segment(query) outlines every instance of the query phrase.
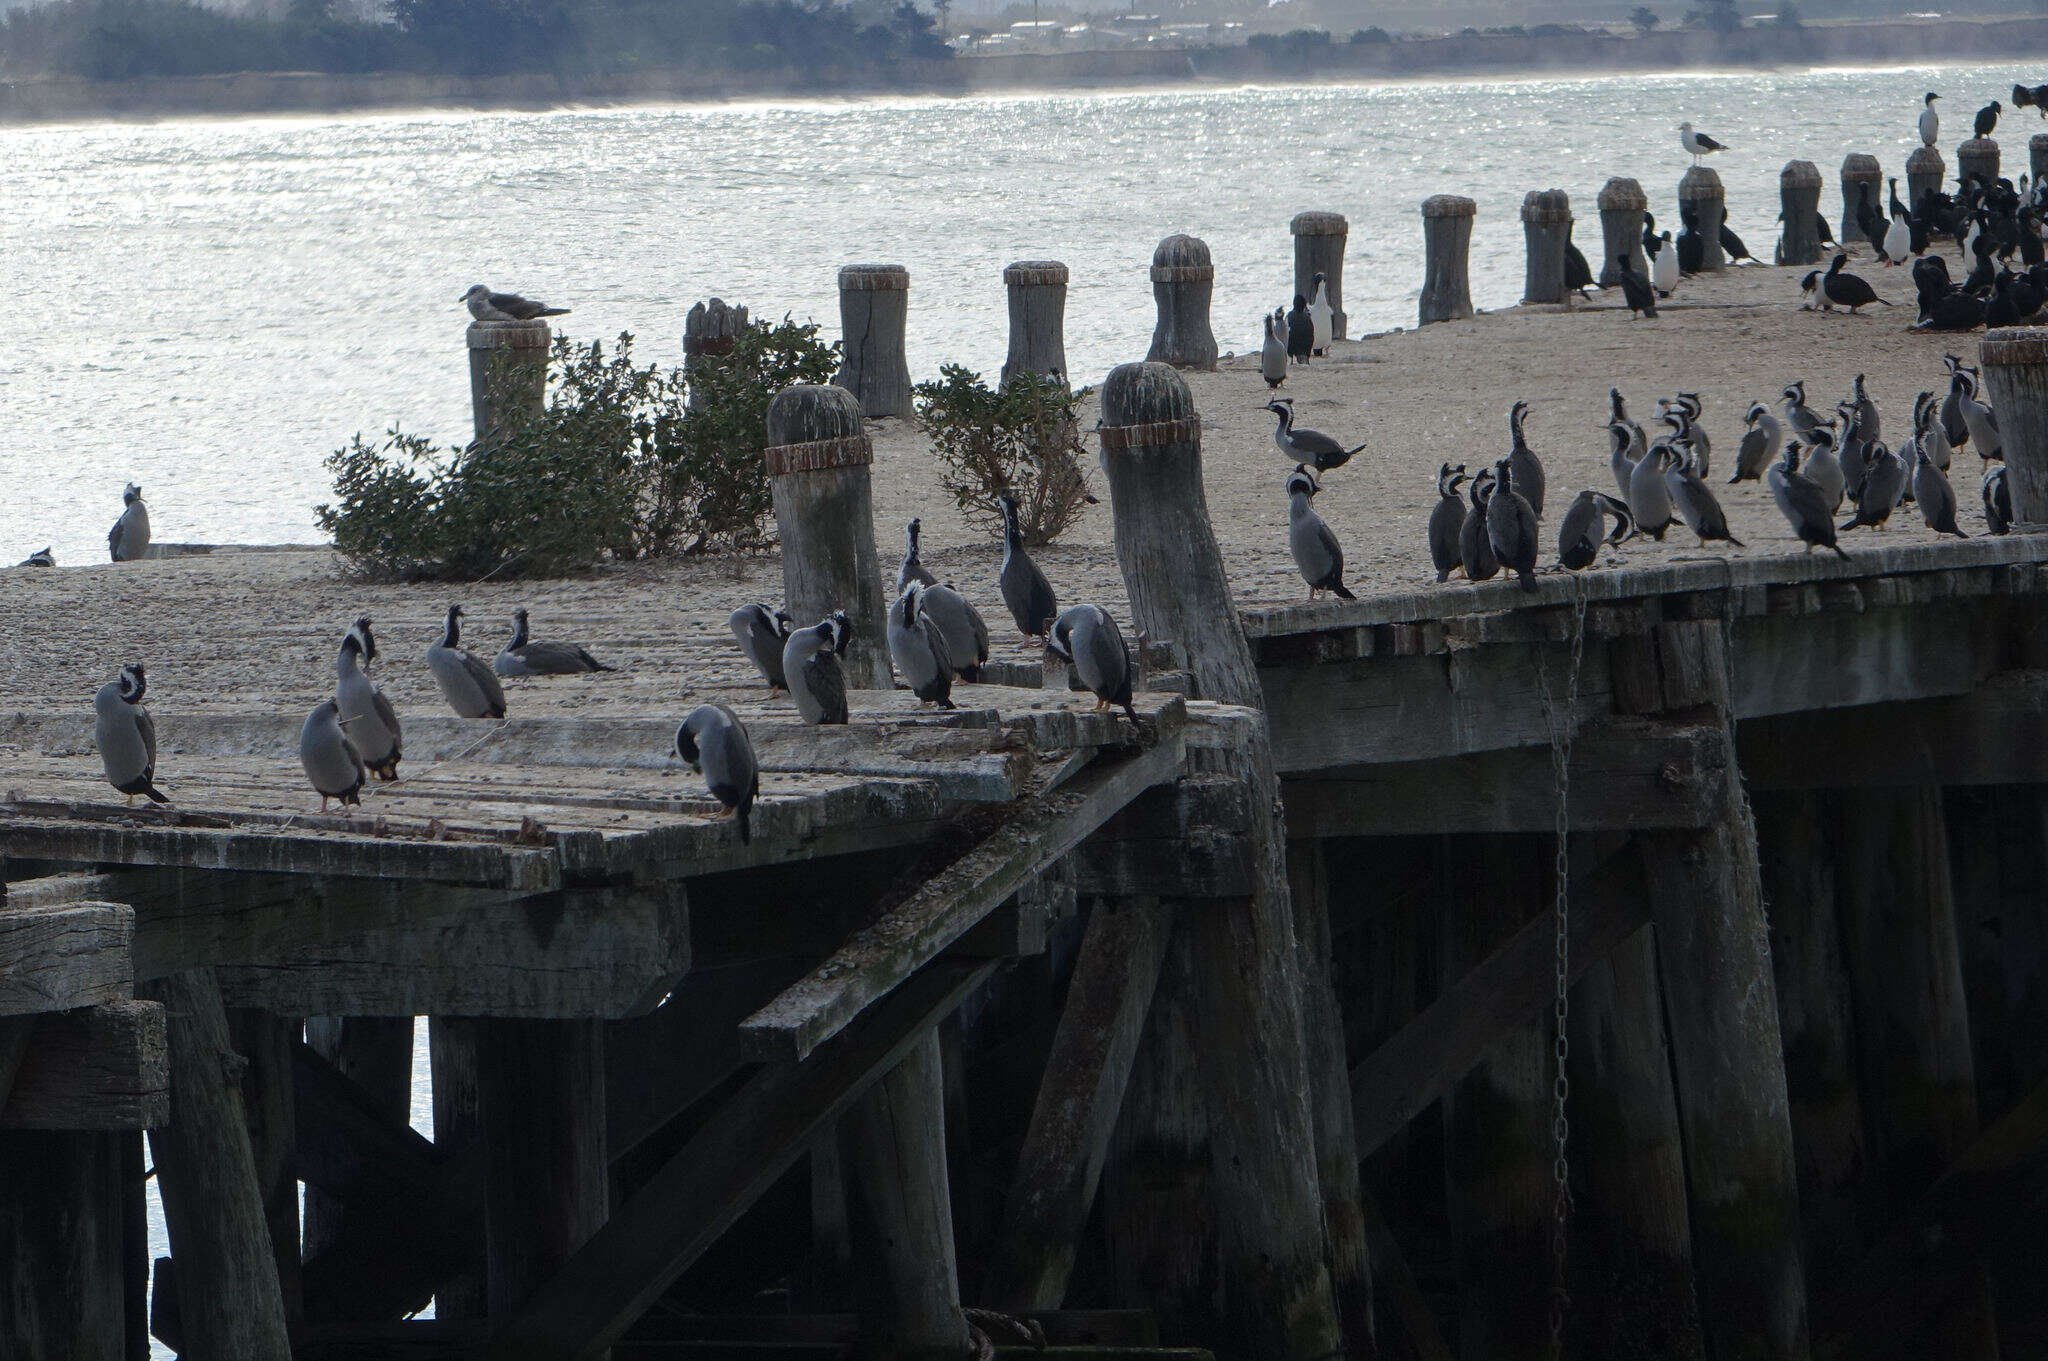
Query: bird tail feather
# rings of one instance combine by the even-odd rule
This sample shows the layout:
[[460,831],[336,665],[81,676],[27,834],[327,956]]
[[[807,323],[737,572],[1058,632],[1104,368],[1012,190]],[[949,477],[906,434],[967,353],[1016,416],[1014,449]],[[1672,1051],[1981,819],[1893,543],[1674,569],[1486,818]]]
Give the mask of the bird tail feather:
[[144,788],[142,792],[152,802],[161,804],[170,802],[169,796],[160,790],[152,783]]
[[1331,583],[1329,589],[1339,597],[1348,600],[1356,600],[1356,596],[1340,581]]

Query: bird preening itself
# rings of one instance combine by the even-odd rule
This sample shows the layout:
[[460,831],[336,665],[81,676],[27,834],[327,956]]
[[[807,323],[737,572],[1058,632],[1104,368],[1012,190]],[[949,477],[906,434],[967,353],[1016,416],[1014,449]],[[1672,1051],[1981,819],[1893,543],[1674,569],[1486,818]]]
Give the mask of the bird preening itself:
[[[1558,547],[1560,567],[1576,571],[1592,565],[1602,544],[1613,548],[1633,532],[1633,519],[1625,502],[1614,496],[1592,489],[1580,491],[1561,521]],[[1611,515],[1616,523],[1611,533],[1605,531],[1605,521]]]
[[514,613],[514,630],[510,639],[494,660],[493,669],[498,676],[507,677],[577,674],[595,672],[608,672],[616,669],[599,661],[580,645],[530,640],[528,610],[521,608]]
[[1723,144],[1703,133],[1697,133],[1690,122],[1682,122],[1679,126],[1680,141],[1684,150],[1693,157],[1696,166],[1702,157],[1727,148]]
[[957,707],[950,696],[956,668],[945,632],[923,614],[921,603],[926,587],[914,581],[905,588],[890,609],[886,630],[895,669],[919,701],[949,710]]
[[555,307],[514,294],[493,292],[485,284],[474,284],[458,300],[466,305],[473,318],[480,321],[527,321],[553,316],[568,315],[571,309]]
[[1342,466],[1367,446],[1363,443],[1348,449],[1331,437],[1318,431],[1294,425],[1292,398],[1273,398],[1262,408],[1275,414],[1277,423],[1272,442],[1288,463],[1309,465],[1318,475]]
[[1356,598],[1342,581],[1343,553],[1336,536],[1311,506],[1311,499],[1321,490],[1314,477],[1305,466],[1298,466],[1286,482],[1286,492],[1289,498],[1289,545],[1298,569],[1309,587],[1309,597],[1312,601],[1319,592],[1327,590],[1344,599]]
[[761,674],[772,695],[788,689],[783,669],[783,650],[793,626],[793,620],[786,611],[779,609],[772,612],[764,604],[752,603],[734,610],[727,621],[742,652]]
[[117,678],[100,687],[94,697],[95,737],[107,781],[131,803],[138,794],[155,803],[169,803],[169,796],[154,785],[157,745],[154,721],[143,703],[147,689],[146,669],[140,662],[123,667]]
[[399,720],[384,693],[367,677],[366,668],[375,651],[370,618],[362,617],[345,633],[337,656],[335,700],[339,718],[367,769],[382,782],[395,781],[402,754],[402,734]]
[[675,736],[674,751],[693,771],[702,775],[713,798],[722,806],[720,816],[735,816],[742,844],[751,842],[750,812],[759,792],[759,763],[744,725],[728,707],[718,704],[702,704],[693,709],[680,726]]
[[1098,605],[1086,604],[1072,606],[1058,617],[1047,637],[1047,649],[1070,666],[1085,687],[1096,696],[1098,712],[1113,705],[1122,707],[1128,718],[1137,719],[1133,701],[1133,689],[1136,670],[1128,647],[1112,614]]
[[848,723],[849,713],[842,660],[851,633],[846,613],[839,611],[813,626],[792,631],[785,644],[782,665],[792,699],[805,723],[813,725]]
[[314,708],[303,725],[300,740],[300,758],[307,778],[321,798],[321,813],[326,812],[329,800],[339,800],[344,807],[361,802],[360,792],[368,777],[363,758],[344,729],[337,702],[330,698]]
[[108,538],[111,560],[115,562],[135,561],[145,557],[151,541],[149,510],[141,495],[141,486],[130,482],[123,490],[124,509],[110,531]]

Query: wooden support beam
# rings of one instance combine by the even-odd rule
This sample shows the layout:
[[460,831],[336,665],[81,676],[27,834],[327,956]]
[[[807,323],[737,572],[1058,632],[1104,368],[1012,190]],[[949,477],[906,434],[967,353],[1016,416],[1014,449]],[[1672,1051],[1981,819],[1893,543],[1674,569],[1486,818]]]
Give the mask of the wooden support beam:
[[505,1361],[590,1361],[616,1341],[661,1293],[800,1157],[820,1130],[830,1126],[995,968],[942,961],[907,981],[803,1064],[765,1069],[714,1114],[708,1124],[517,1311],[496,1328],[490,1354]]
[[226,1019],[217,986],[203,970],[144,984],[150,999],[162,1003],[168,1022],[172,1093],[170,1122],[150,1132],[173,1254],[179,1265],[178,1315],[185,1345],[195,1355],[253,1361],[291,1361],[285,1317],[238,1081],[239,1061],[230,1048]]
[[1218,775],[1189,776],[1148,790],[1110,820],[1069,859],[1076,866],[1079,891],[1094,897],[1241,898],[1253,892],[1255,879],[1247,838],[1251,823],[1250,793],[1243,783]]
[[957,939],[1024,884],[1073,849],[1141,791],[1171,776],[1183,759],[1178,738],[1129,755],[1101,760],[1056,792],[1023,809],[920,888],[911,898],[853,937],[841,951],[741,1024],[744,1053],[761,1061],[800,1059]]
[[1149,1009],[1173,915],[1172,905],[1143,900],[1100,903],[1088,923],[1007,1199],[998,1256],[979,1299],[1007,1313],[1056,1308],[1064,1300],[1078,1244],[1090,1212]]
[[[1546,832],[1555,826],[1555,788],[1548,747],[1528,747],[1427,761],[1377,763],[1283,781],[1289,834],[1293,838]],[[1572,766],[1572,826],[1579,831],[1702,827],[1726,772],[1727,750],[1719,728],[1623,719],[1588,727],[1575,738]]]
[[1739,760],[1747,785],[1753,790],[2048,783],[2048,673],[2014,672],[1998,674],[1967,694],[1930,699],[1802,711],[1743,721],[1737,733]]
[[228,1011],[229,1035],[235,1051],[246,1060],[242,1084],[243,1103],[248,1114],[251,1149],[268,1229],[288,1328],[295,1331],[303,1321],[301,1277],[302,1256],[299,1185],[291,1167],[295,1121],[293,1052],[301,1045],[302,1019],[237,1007]]
[[219,968],[223,993],[232,1005],[272,1008],[295,1006],[310,1013],[406,1017],[434,1014],[540,1018],[605,1018],[641,1014],[658,1003],[689,968],[691,955],[687,899],[681,882],[583,890],[485,905],[472,912],[409,925],[375,928],[255,962]]
[[124,1221],[125,1183],[121,1133],[0,1132],[0,1355],[29,1361],[59,1357],[66,1361],[124,1361],[127,1351]]
[[[430,1076],[435,1150],[479,1178],[483,1164],[483,1121],[478,1086],[477,1051],[481,1022],[473,1018],[435,1016],[428,1018]],[[481,1214],[454,1227],[455,1247],[450,1256],[464,1263],[457,1273],[439,1279],[435,1292],[435,1317],[450,1320],[484,1319],[487,1312],[483,1226]]]
[[170,1117],[172,1105],[164,1007],[152,1002],[125,1001],[37,1017],[0,1116],[0,1128],[56,1130],[137,1130],[163,1125]]
[[[1492,953],[1440,993],[1434,1002],[1350,1071],[1359,1156],[1368,1157],[1468,1071],[1494,1040],[1541,1015],[1552,1003],[1554,991],[1554,922],[1548,912],[1537,914]],[[1572,912],[1570,954],[1574,980],[1614,950],[1648,920],[1647,904],[1615,895],[1600,895]]]
[[[414,1018],[316,1015],[306,1022],[307,1045],[359,1089],[384,1120],[399,1128],[408,1124],[410,1109]],[[307,1257],[321,1254],[347,1234],[351,1209],[328,1195],[318,1184],[311,1184],[306,1195],[304,1245]]]
[[1398,1244],[1370,1192],[1361,1189],[1361,1210],[1368,1252],[1374,1273],[1376,1294],[1388,1301],[1393,1319],[1397,1320],[1418,1361],[1452,1361],[1452,1355],[1441,1334],[1434,1311],[1423,1295]]
[[12,895],[0,900],[0,1015],[59,1011],[130,999],[133,995],[132,941],[135,916],[128,907],[111,903],[77,902],[45,906],[27,904]]

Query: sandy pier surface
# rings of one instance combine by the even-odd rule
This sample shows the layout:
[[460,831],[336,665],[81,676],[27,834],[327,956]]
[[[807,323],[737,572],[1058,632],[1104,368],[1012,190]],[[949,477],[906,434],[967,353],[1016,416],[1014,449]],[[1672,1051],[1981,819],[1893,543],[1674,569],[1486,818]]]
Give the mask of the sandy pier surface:
[[[1522,308],[1341,345],[1334,359],[1296,370],[1286,384],[1301,423],[1368,449],[1327,478],[1317,506],[1346,547],[1348,579],[1361,597],[1431,583],[1424,532],[1441,461],[1477,468],[1506,452],[1508,405],[1529,401],[1528,437],[1547,465],[1546,563],[1555,559],[1556,522],[1579,488],[1612,489],[1604,428],[1608,387],[1618,385],[1647,426],[1658,397],[1684,388],[1704,395],[1717,491],[1751,556],[1799,551],[1761,485],[1726,483],[1748,405],[1804,378],[1813,407],[1827,413],[1862,372],[1883,413],[1883,439],[1894,446],[1908,437],[1914,395],[1943,386],[1942,353],[1976,357],[1976,337],[1910,334],[1911,286],[1904,270],[1858,267],[1897,306],[1858,316],[1799,312],[1798,271],[1754,266],[1687,283],[1658,321],[1633,320],[1611,293],[1590,309]],[[479,654],[495,654],[517,605],[530,608],[536,636],[586,644],[620,674],[512,683],[512,712],[679,713],[683,701],[743,692],[750,679],[723,623],[735,604],[779,597],[781,569],[773,556],[631,564],[568,580],[394,586],[353,583],[330,551],[234,551],[146,562],[0,570],[0,709],[79,708],[127,660],[148,663],[157,712],[305,710],[328,691],[338,636],[359,613],[374,616],[383,653],[376,674],[401,710],[445,712],[419,659],[449,601],[464,601]],[[1203,422],[1208,501],[1242,607],[1297,602],[1306,594],[1285,547],[1285,475],[1254,354],[1189,377]],[[905,521],[923,516],[927,565],[974,597],[992,623],[999,658],[1035,659],[1011,631],[994,584],[999,551],[952,512],[922,439],[907,420],[874,422],[876,528],[886,573],[893,580]],[[1039,558],[1064,604],[1091,599],[1123,612],[1105,485],[1092,475],[1105,501]],[[1633,542],[1597,572],[1706,556],[1677,528],[1660,544]],[[1954,472],[1964,529],[1982,532],[1977,457],[1959,454]],[[1845,546],[1933,538],[1908,506],[1882,536],[1865,529],[1844,536]]]

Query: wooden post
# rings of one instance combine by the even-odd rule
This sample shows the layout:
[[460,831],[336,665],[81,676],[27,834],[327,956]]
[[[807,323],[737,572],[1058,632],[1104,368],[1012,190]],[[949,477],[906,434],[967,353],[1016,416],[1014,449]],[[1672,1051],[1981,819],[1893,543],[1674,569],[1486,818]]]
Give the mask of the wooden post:
[[293,1049],[303,1029],[303,1021],[251,1008],[234,1008],[228,1015],[232,1044],[248,1062],[242,1087],[258,1184],[263,1200],[288,1327],[296,1328],[303,1321],[299,1185],[290,1168],[294,1142]]
[[1957,154],[1957,175],[1959,183],[1967,183],[1973,175],[1986,184],[1995,184],[2000,172],[2000,151],[1998,143],[1990,137],[1974,137],[1960,144]]
[[1596,276],[1602,289],[1618,286],[1620,278],[1616,261],[1625,255],[1633,271],[1647,280],[1649,271],[1641,240],[1648,200],[1638,181],[1631,178],[1613,177],[1606,182],[1596,200],[1601,219],[1603,239],[1602,260]]
[[[1555,1194],[1552,1176],[1552,1045],[1542,1020],[1508,1030],[1443,1097],[1447,1206],[1459,1263],[1458,1334],[1463,1355],[1495,1361],[1538,1361],[1549,1356],[1548,1293],[1551,1280],[1549,1234]],[[1459,905],[1440,920],[1444,977],[1452,982],[1489,955],[1535,915],[1549,909],[1549,870],[1555,854],[1551,838],[1490,836],[1473,838],[1461,865]]]
[[1818,227],[1819,202],[1822,188],[1822,176],[1812,161],[1792,160],[1787,163],[1780,175],[1781,217],[1782,227],[1775,260],[1779,265],[1808,265],[1821,260]]
[[1716,171],[1703,165],[1690,168],[1681,179],[1678,196],[1681,206],[1691,209],[1702,244],[1701,272],[1718,272],[1726,268],[1726,256],[1720,241],[1720,231],[1726,216],[1723,186]]
[[487,1297],[491,1319],[507,1317],[606,1221],[609,1205],[601,1022],[586,1020],[488,1020],[478,1022],[478,1083],[485,1133]]
[[[1917,214],[1922,198],[1929,189],[1939,191],[1946,177],[1946,166],[1939,149],[1924,145],[1913,149],[1906,162],[1907,182],[1907,203],[1910,210]],[[1929,224],[1930,232],[1938,230],[1934,225]]]
[[2048,527],[2048,328],[2024,327],[1989,331],[1980,342],[1980,360],[1990,403],[1997,414],[2009,486],[2016,518],[2015,531],[2025,532]]
[[706,361],[732,354],[739,335],[751,325],[746,306],[732,307],[715,296],[707,302],[701,301],[693,305],[687,315],[683,342],[685,374],[691,385],[689,404],[692,411],[699,408],[698,376],[706,368]]
[[841,387],[794,385],[775,395],[767,419],[769,447],[764,451],[782,549],[784,603],[799,627],[807,627],[843,608],[851,623],[851,638],[844,661],[848,686],[861,689],[888,689],[893,681],[885,631],[886,603],[874,535],[870,471],[872,448],[859,404]]
[[899,1063],[851,1108],[841,1126],[857,1261],[878,1277],[879,1290],[867,1291],[864,1313],[873,1330],[868,1339],[883,1356],[951,1361],[972,1351],[959,1299],[957,1264],[947,1180],[941,1059],[937,1033],[927,1031]]
[[1875,157],[1864,153],[1852,153],[1844,158],[1840,174],[1843,203],[1843,211],[1837,239],[1844,246],[1866,242],[1868,238],[1858,223],[1859,205],[1866,203],[1881,210],[1883,206],[1881,166]]
[[[305,1026],[308,1046],[335,1065],[338,1071],[366,1092],[379,1112],[396,1123],[410,1122],[413,1017],[310,1017]],[[306,1193],[304,1256],[310,1259],[326,1251],[342,1238],[342,1221],[349,1211],[318,1189],[309,1187]]]
[[1819,793],[1773,791],[1755,795],[1761,881],[1771,916],[1771,951],[1778,996],[1808,1274],[1817,1292],[1839,1283],[1867,1246],[1858,1223],[1855,1197],[1864,1161],[1863,1109],[1855,1073],[1855,1038],[1847,973],[1842,960],[1830,826]]
[[508,420],[539,413],[545,406],[548,356],[553,338],[547,321],[477,321],[472,321],[466,329],[475,438],[480,439]]
[[[1322,1356],[1340,1344],[1320,1228],[1322,1202],[1302,1006],[1304,991],[1288,892],[1278,786],[1264,724],[1248,732],[1244,750],[1214,752],[1209,763],[1249,785],[1253,815],[1249,838],[1260,889],[1251,898],[1208,904],[1193,916],[1195,1051],[1210,1133],[1210,1196],[1218,1237],[1226,1349],[1268,1358]],[[1112,494],[1117,552],[1137,629],[1181,644],[1200,698],[1256,706],[1262,701],[1259,681],[1208,516],[1202,482],[1199,422],[1187,384],[1165,364],[1123,364],[1109,374],[1102,391],[1103,457]],[[1182,988],[1192,980],[1168,974],[1161,990]]]
[[1469,250],[1476,202],[1458,195],[1440,194],[1426,199],[1422,206],[1425,241],[1425,277],[1419,304],[1420,325],[1473,316],[1469,285]]
[[73,1361],[123,1361],[127,1354],[127,1304],[124,1256],[124,1134],[99,1132],[0,1131],[0,1357]]
[[1290,230],[1294,243],[1294,292],[1314,302],[1314,274],[1324,273],[1328,302],[1332,310],[1331,338],[1338,341],[1347,337],[1348,318],[1342,303],[1342,277],[1349,223],[1341,213],[1323,211],[1304,211],[1291,218]]
[[1565,191],[1553,189],[1526,193],[1521,208],[1521,218],[1524,225],[1527,257],[1523,303],[1555,303],[1564,300],[1564,267],[1567,230],[1572,220],[1569,197]]
[[[428,1031],[435,1148],[451,1159],[482,1158],[483,1129],[477,1069],[477,1047],[481,1022],[474,1019],[435,1016],[428,1020]],[[486,1256],[483,1234],[479,1231],[473,1239],[475,1269],[436,1287],[435,1317],[452,1321],[484,1319],[487,1315],[484,1267]]]
[[2037,182],[2043,173],[2048,173],[2048,133],[2035,133],[2029,139],[2028,147],[2030,172]]
[[1206,242],[1190,235],[1178,234],[1163,239],[1154,250],[1150,271],[1158,319],[1146,360],[1201,371],[1214,371],[1219,354],[1209,318],[1216,271]]
[[862,414],[871,418],[903,415],[911,409],[912,392],[905,347],[906,341],[909,274],[905,266],[890,264],[861,264],[842,267],[838,274],[842,328],[842,365],[833,383],[855,394]]
[[290,1361],[286,1320],[240,1087],[241,1059],[232,1052],[219,988],[210,970],[195,970],[138,985],[138,994],[165,1005],[172,1106],[170,1125],[149,1132],[178,1281],[178,1303],[185,1353],[197,1358],[234,1358],[238,1361]]
[[1063,335],[1064,314],[1069,278],[1069,268],[1062,262],[1050,260],[1015,261],[1002,272],[1008,299],[1009,345],[1001,376],[1006,385],[1016,373],[1029,372],[1067,379],[1067,366]]
[[[1926,787],[1844,789],[1839,795],[1842,819],[1838,846],[1841,930],[1855,1012],[1868,1148],[1866,1172],[1874,1223],[1888,1223],[1914,1204],[1975,1140],[1980,1124],[1940,790]],[[1981,1280],[1977,1289],[1935,1314],[1932,1335],[1919,1354],[1952,1358],[1996,1358],[1998,1347],[1988,1295]]]

